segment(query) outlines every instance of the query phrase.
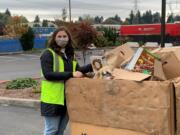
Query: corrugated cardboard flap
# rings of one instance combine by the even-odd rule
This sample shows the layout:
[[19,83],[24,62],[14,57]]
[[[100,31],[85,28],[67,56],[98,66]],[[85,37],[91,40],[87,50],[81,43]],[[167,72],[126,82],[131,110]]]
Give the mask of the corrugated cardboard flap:
[[117,79],[122,80],[129,80],[138,81],[142,81],[151,77],[151,75],[147,74],[140,73],[136,72],[133,72],[121,69],[114,69],[112,74],[114,77],[114,79],[119,80]]

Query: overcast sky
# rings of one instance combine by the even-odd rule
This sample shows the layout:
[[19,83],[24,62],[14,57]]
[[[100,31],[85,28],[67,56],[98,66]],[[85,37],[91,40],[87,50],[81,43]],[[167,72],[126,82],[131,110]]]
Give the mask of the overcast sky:
[[[13,15],[22,15],[27,16],[28,20],[32,21],[36,15],[39,15],[41,19],[56,19],[61,17],[62,12],[62,8],[68,8],[68,1],[70,0],[0,0],[0,12],[4,12],[8,7],[12,14]],[[134,1],[136,0],[71,0],[72,4],[72,18],[77,20],[78,16],[82,16],[85,14],[89,14],[92,16],[101,15],[105,17],[103,18],[106,18],[110,16],[115,16],[113,15],[117,14],[123,19],[129,15],[130,11],[134,9]],[[151,9],[154,12],[158,11],[159,13],[161,10],[161,1],[163,0],[138,0],[138,9],[143,12],[143,11]],[[174,5],[172,5],[174,10],[175,8],[179,10],[180,5],[178,5],[174,7]],[[169,6],[167,6],[167,10],[169,10]],[[168,0],[171,1],[177,1],[175,0]]]

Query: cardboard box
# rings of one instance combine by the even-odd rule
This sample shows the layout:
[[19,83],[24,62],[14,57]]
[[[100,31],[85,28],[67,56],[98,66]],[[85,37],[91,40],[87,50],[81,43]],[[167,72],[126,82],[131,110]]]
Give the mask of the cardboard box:
[[164,73],[163,67],[162,66],[162,62],[158,60],[155,60],[154,67],[154,72],[153,76],[159,80],[163,81],[166,80],[167,80],[167,78]]
[[165,75],[167,79],[172,79],[180,76],[180,48],[174,47],[176,48],[168,48],[158,49],[154,51],[152,52],[154,52],[161,56],[161,58],[163,66],[163,70]]
[[112,74],[114,77],[114,79],[119,80],[129,80],[138,81],[142,81],[151,77],[151,75],[141,73],[137,72],[133,72],[121,69],[114,69],[112,73]]
[[124,63],[126,61],[130,60],[130,59],[133,55],[134,54],[134,50],[133,50],[129,47],[125,45],[122,45],[106,53],[104,57],[105,57],[107,65],[109,65],[113,67],[114,68],[119,68],[123,62]]
[[133,131],[126,130],[122,129],[118,129],[109,127],[103,127],[87,124],[79,123],[75,122],[71,122],[70,125],[71,131],[71,135],[148,135],[146,134],[145,134]]
[[[157,81],[147,81],[139,82],[124,80],[110,80],[76,79],[71,79],[66,83],[66,87],[67,105],[70,118],[70,121],[74,123],[85,123],[89,125],[95,125],[101,127],[109,127],[115,129],[122,129],[134,132],[133,131],[150,135],[174,135],[175,130],[174,119],[174,91],[172,83],[169,81],[165,81],[161,82]],[[82,131],[84,126],[79,126],[80,130]]]
[[176,112],[176,126],[177,134],[175,135],[180,135],[180,78],[177,78],[173,80],[175,88],[176,103],[176,110],[175,108]]

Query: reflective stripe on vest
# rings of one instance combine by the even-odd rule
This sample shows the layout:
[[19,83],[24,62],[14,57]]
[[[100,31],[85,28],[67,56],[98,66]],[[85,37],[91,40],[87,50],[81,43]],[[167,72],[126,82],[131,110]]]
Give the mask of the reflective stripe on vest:
[[[42,78],[43,78],[41,82],[42,82],[41,85],[41,101],[45,103],[61,105],[64,105],[64,101],[65,99],[64,94],[65,96],[64,91],[64,81],[51,81],[45,80],[43,75],[42,73]],[[48,50],[52,53],[53,57],[53,72],[64,72],[64,62],[62,58],[56,54],[53,50],[49,48]],[[73,61],[73,72],[77,71],[76,70],[77,61],[76,63],[76,61]]]

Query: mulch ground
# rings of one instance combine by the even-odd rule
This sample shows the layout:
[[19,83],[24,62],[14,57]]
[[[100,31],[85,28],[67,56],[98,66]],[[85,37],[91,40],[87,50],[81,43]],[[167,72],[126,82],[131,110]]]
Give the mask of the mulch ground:
[[40,84],[38,80],[38,86],[36,90],[33,88],[32,87],[23,89],[10,89],[12,90],[6,89],[7,82],[1,83],[0,86],[0,96],[3,97],[19,98],[30,99],[40,99],[40,93],[39,89],[41,88],[39,86]]

